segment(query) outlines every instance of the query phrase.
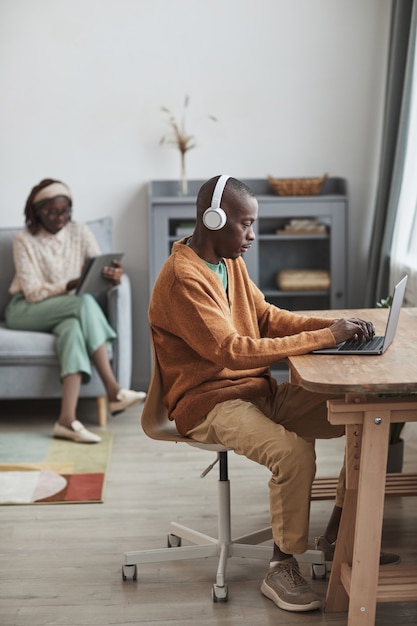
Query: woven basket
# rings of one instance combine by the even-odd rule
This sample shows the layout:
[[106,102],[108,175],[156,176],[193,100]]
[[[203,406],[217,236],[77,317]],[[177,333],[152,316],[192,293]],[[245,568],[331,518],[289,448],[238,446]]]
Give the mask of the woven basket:
[[282,270],[277,273],[276,278],[278,288],[284,291],[301,291],[310,290],[314,291],[323,290],[328,290],[330,286],[330,276],[328,271],[322,270]]
[[272,176],[268,176],[268,180],[275,194],[282,196],[303,196],[318,195],[320,192],[324,183],[328,176],[327,172],[322,177],[316,178],[293,178],[283,179],[273,178]]

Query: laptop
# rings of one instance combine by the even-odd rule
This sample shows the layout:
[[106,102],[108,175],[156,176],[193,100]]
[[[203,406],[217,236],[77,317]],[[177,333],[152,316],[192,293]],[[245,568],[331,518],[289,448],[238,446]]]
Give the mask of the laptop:
[[331,348],[318,349],[313,351],[313,354],[318,354],[367,355],[382,355],[392,342],[396,332],[405,291],[407,280],[407,275],[395,286],[384,336],[376,336],[369,341],[359,342],[356,338],[352,338]]

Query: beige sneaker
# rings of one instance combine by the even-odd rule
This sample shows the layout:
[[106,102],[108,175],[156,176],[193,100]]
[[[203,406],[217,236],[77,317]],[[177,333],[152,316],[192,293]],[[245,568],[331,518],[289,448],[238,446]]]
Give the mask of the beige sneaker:
[[117,401],[113,402],[109,402],[109,409],[111,414],[115,415],[122,412],[126,409],[135,404],[142,402],[146,399],[146,393],[141,391],[138,392],[133,390],[125,389],[120,389],[117,396]]
[[321,600],[313,591],[309,586],[301,574],[296,559],[292,557],[283,561],[272,567],[270,567],[261,586],[261,592],[275,603],[280,608],[289,611],[299,612],[316,610],[321,608]]
[[71,424],[70,428],[63,426],[57,422],[55,424],[53,430],[53,436],[57,438],[69,439],[79,443],[98,443],[101,441],[101,437],[93,433],[86,429],[82,423],[75,419]]

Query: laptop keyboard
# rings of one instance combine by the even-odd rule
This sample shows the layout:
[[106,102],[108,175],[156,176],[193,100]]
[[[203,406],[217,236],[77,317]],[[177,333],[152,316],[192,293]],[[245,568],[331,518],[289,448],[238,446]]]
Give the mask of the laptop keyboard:
[[384,340],[384,336],[377,336],[371,340],[363,342],[360,342],[355,338],[348,340],[338,349],[341,351],[349,350],[353,350],[360,351],[366,349],[377,350],[381,348]]

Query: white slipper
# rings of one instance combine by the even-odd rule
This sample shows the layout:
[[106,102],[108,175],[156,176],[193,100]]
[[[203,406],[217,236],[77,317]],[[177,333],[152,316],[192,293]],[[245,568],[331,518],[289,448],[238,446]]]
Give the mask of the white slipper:
[[83,443],[97,443],[101,441],[101,437],[91,432],[84,427],[82,423],[75,419],[68,428],[56,422],[53,429],[53,436],[57,438],[62,438],[72,440],[76,442]]
[[117,396],[117,401],[113,402],[109,402],[109,409],[111,414],[114,415],[123,411],[127,408],[145,400],[147,393],[140,391],[139,392],[132,390],[124,389],[120,389]]

